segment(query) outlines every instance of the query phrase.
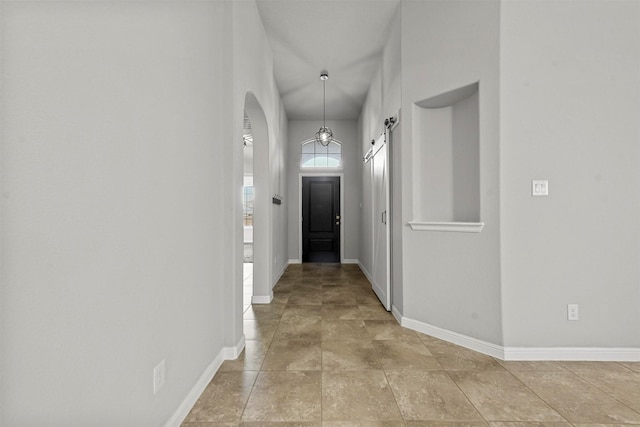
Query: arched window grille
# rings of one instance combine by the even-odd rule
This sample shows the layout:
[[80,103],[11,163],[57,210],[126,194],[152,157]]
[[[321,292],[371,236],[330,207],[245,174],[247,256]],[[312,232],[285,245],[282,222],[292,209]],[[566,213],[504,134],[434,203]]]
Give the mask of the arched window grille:
[[326,147],[317,142],[314,138],[301,142],[301,159],[300,164],[301,168],[342,168],[342,143],[334,138]]

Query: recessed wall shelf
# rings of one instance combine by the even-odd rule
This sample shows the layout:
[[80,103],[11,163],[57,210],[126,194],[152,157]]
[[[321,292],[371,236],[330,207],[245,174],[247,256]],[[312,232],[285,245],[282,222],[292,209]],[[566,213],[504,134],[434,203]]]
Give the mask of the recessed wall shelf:
[[479,233],[483,230],[484,224],[483,222],[419,222],[413,221],[408,223],[413,231],[429,231],[452,232]]
[[412,112],[412,131],[413,219],[409,224],[413,230],[428,231],[480,232],[483,226],[480,209],[480,143],[479,110],[480,104],[479,81],[413,103]]

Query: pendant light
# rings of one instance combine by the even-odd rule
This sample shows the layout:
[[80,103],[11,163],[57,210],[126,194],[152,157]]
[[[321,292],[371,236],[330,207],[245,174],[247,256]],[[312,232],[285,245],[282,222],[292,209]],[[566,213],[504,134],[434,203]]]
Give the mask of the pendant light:
[[323,83],[323,124],[315,135],[315,141],[322,145],[326,147],[332,142],[333,138],[333,133],[331,129],[326,126],[326,80],[328,80],[328,71],[321,71],[320,78]]

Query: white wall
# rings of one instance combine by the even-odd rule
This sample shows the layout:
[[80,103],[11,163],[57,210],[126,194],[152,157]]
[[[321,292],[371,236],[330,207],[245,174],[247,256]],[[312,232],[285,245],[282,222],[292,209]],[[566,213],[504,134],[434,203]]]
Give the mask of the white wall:
[[502,343],[499,231],[499,123],[498,116],[500,16],[500,4],[496,1],[462,1],[430,2],[411,0],[403,0],[401,4],[402,78],[402,176],[402,224],[415,220],[413,201],[414,163],[417,158],[413,152],[418,142],[413,139],[412,107],[414,103],[479,81],[480,135],[480,220],[485,223],[482,233],[425,232],[403,227],[403,279],[404,305],[402,313],[408,319],[496,344]]
[[275,263],[276,267],[272,278],[275,285],[283,269],[288,265],[289,259],[288,255],[289,245],[289,224],[297,218],[296,216],[290,217],[287,205],[288,201],[283,199],[287,196],[288,188],[289,172],[288,118],[284,109],[284,104],[280,103],[280,117],[279,130],[280,134],[277,138],[279,148],[278,159],[279,157],[278,180],[278,186],[273,191],[281,196],[283,200],[281,205],[273,205],[278,212],[275,217],[278,221],[276,231],[274,235],[274,250],[276,254]]
[[[245,96],[251,93],[263,114],[269,164],[265,165],[268,197],[286,184],[286,118],[272,74],[272,58],[255,2],[2,2],[1,7],[1,130],[2,141],[1,258],[2,276],[0,373],[2,380],[0,425],[120,426],[159,425],[189,409],[187,404],[203,378],[242,343],[242,124]],[[267,204],[268,287],[286,264],[286,211]],[[163,358],[166,362],[166,385],[153,396],[151,371]]]
[[235,345],[242,336],[242,283],[243,235],[241,194],[243,182],[242,128],[246,99],[251,97],[265,122],[265,135],[256,135],[260,133],[255,127],[256,118],[250,116],[254,130],[254,186],[261,188],[259,212],[267,217],[260,228],[254,227],[254,270],[254,291],[264,302],[271,293],[271,286],[287,263],[286,250],[287,239],[286,230],[286,210],[271,204],[271,194],[278,192],[278,177],[286,176],[285,151],[282,147],[286,144],[287,120],[273,75],[273,57],[255,1],[230,1],[224,24],[232,27],[229,32],[232,36],[225,43],[233,48],[227,52],[225,65],[229,80],[234,83],[225,85],[223,94],[228,107],[225,111],[225,121],[231,124],[222,138],[230,143],[224,146],[223,157],[233,160],[225,162],[223,172],[228,184],[224,188],[226,204],[220,206],[226,226],[223,236],[230,257],[224,267],[224,281],[234,285],[228,288],[226,314],[230,320],[225,332],[225,345]]
[[[395,158],[394,200],[401,205],[401,220],[395,219],[403,234],[394,238],[394,308],[413,327],[443,331],[451,337],[458,333],[509,349],[517,347],[639,347],[640,335],[640,135],[640,6],[636,1],[541,2],[537,1],[433,2],[402,0],[398,27],[393,25],[379,71],[372,84],[359,121],[361,146],[364,153],[381,120],[393,113],[397,85],[388,85],[384,80],[401,81],[402,109],[397,143],[392,145]],[[480,234],[411,231],[406,223],[416,218],[414,193],[416,150],[411,113],[413,103],[479,81],[480,131],[480,220],[486,224]],[[370,223],[364,215],[361,225],[360,260],[365,268],[371,265]],[[531,198],[531,179],[550,179],[550,194],[547,198]],[[566,318],[566,304],[580,303],[581,321],[569,322]],[[363,199],[366,204],[371,190],[366,166],[363,170]],[[603,353],[589,353],[589,357],[608,357]],[[400,37],[394,36],[394,28],[401,28]],[[402,65],[394,74],[393,67],[400,61]],[[401,55],[391,48],[401,45]]]
[[[344,214],[342,221],[342,233],[344,233],[344,249],[343,260],[355,260],[359,259],[360,207],[361,184],[359,174],[362,154],[359,153],[357,122],[347,120],[341,121],[327,120],[325,124],[333,130],[335,139],[342,141],[343,168],[329,171],[344,174],[344,180],[342,188],[344,204],[343,208]],[[289,259],[298,260],[301,241],[299,217],[300,201],[300,173],[323,173],[327,170],[305,169],[300,169],[301,142],[313,137],[322,124],[322,121],[299,121],[291,120],[288,126],[288,149],[287,153],[288,165],[287,196],[285,200],[288,212],[288,253]]]
[[[224,309],[222,270],[225,244],[220,238],[226,225],[219,220],[225,159],[221,154],[222,102],[223,4],[218,2],[2,2],[2,112],[2,265],[1,425],[115,426],[160,425],[175,411],[201,374],[223,347]],[[163,358],[166,362],[166,385],[154,396],[152,388],[152,370]]]
[[[398,115],[401,105],[401,18],[399,7],[386,30],[388,39],[383,50],[380,62],[369,89],[359,120],[359,148],[361,157],[370,149],[372,139],[376,139],[384,130],[384,122],[387,118]],[[402,305],[402,233],[401,208],[402,192],[398,173],[402,168],[400,129],[398,126],[390,142],[391,157],[393,162],[391,174],[395,181],[391,182],[392,187],[392,198],[391,202],[393,235],[392,304],[401,311]],[[360,264],[370,276],[373,272],[373,227],[370,209],[372,205],[372,186],[371,163],[361,163],[360,167],[362,186],[362,206],[360,220]]]
[[[501,45],[501,125],[504,316],[505,345],[514,346],[640,347],[640,123],[640,4],[636,1],[596,1],[562,2],[509,1],[502,4]],[[531,179],[549,179],[550,196],[545,198],[531,198]],[[567,303],[577,303],[580,307],[580,321],[567,322]]]

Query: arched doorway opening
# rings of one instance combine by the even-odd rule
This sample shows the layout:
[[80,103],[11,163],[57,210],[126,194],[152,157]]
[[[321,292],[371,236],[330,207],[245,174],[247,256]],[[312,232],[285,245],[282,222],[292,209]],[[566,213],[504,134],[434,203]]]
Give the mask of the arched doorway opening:
[[255,199],[255,189],[253,183],[254,143],[252,126],[248,114],[245,109],[243,121],[243,192],[242,197],[243,247],[243,312],[247,310],[251,304],[253,295],[253,270],[254,252],[253,237],[254,221]]
[[[264,112],[255,96],[250,92],[245,95],[244,111],[246,124],[250,125],[251,144],[250,153],[247,149],[249,144],[244,148],[244,179],[246,184],[243,188],[243,199],[245,190],[252,199],[250,208],[251,212],[247,212],[247,223],[251,222],[251,230],[247,230],[247,237],[243,234],[243,246],[251,233],[251,246],[251,263],[246,262],[243,256],[243,267],[248,271],[243,276],[243,282],[248,282],[246,297],[242,299],[253,304],[261,304],[270,303],[273,297],[270,287],[271,269],[271,231],[271,200],[269,162],[270,155],[268,129]],[[245,213],[243,208],[243,224],[245,224]],[[246,288],[243,283],[243,296]],[[247,308],[249,304],[245,303],[243,308]],[[252,264],[246,268],[244,264]]]

